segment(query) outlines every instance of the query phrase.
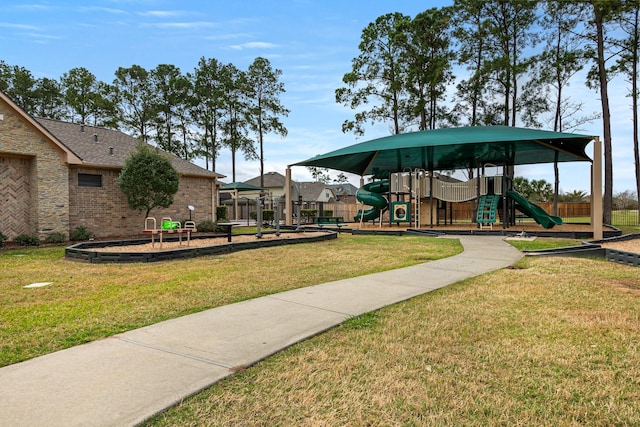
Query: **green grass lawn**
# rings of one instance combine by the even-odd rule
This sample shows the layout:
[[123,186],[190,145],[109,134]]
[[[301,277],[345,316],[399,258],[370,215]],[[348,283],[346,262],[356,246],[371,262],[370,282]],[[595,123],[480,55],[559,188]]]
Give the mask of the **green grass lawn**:
[[[351,320],[330,331],[292,347],[196,395],[148,422],[148,426],[221,425],[466,425],[640,425],[640,347],[640,276],[637,268],[590,259],[532,257],[521,260],[514,267],[479,276]],[[418,263],[457,253],[462,249],[456,240],[406,236],[354,236],[341,234],[338,240],[241,252],[224,256],[148,264],[96,265],[64,261],[62,248],[26,249],[0,252],[0,364],[5,365],[173,317],[274,292]],[[566,245],[575,241],[537,238],[529,249]],[[52,286],[25,290],[24,284],[52,281]]]
[[521,260],[516,267],[486,274],[351,320],[328,332],[283,351],[189,399],[182,404],[148,422],[147,426],[289,425],[420,426],[462,425],[467,426],[506,425],[534,426],[640,425],[640,354],[638,340],[640,332],[640,276],[637,268],[597,260],[534,257]]
[[[282,291],[404,266],[452,255],[462,250],[456,240],[411,236],[401,237],[340,235],[337,240],[244,251],[226,255],[156,263],[122,264],[89,264],[64,260],[64,247],[23,249],[0,252],[0,366],[6,365],[164,320],[218,306]],[[23,286],[37,282],[54,282],[49,286],[27,290]]]

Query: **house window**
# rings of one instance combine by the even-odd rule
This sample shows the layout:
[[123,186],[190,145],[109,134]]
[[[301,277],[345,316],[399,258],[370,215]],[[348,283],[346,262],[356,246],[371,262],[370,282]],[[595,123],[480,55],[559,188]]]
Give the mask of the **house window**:
[[82,174],[78,173],[78,187],[102,187],[102,175],[88,174]]

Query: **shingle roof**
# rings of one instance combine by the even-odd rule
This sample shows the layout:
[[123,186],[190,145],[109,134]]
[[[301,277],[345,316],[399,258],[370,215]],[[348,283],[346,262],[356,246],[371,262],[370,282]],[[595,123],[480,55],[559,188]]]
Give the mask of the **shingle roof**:
[[[48,119],[36,118],[35,120],[54,136],[57,140],[65,146],[81,159],[85,165],[108,168],[121,169],[130,153],[135,150],[140,141],[120,131],[99,127],[83,125]],[[223,177],[223,175],[210,171],[168,153],[163,153],[167,155],[173,166],[179,174],[184,175],[215,177]]]
[[[286,180],[285,176],[277,172],[269,172],[264,174],[264,188],[284,188]],[[260,187],[260,176],[258,176],[249,180],[245,181],[246,184],[254,185]]]
[[303,201],[316,201],[320,199],[320,196],[325,189],[331,189],[331,186],[320,182],[299,182],[300,193]]
[[336,195],[356,195],[356,193],[358,189],[357,187],[350,183],[342,183],[338,184],[327,184],[327,187],[331,188]]

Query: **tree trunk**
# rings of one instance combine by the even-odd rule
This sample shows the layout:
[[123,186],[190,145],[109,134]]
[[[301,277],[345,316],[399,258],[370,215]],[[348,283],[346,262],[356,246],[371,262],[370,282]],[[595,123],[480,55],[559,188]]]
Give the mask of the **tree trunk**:
[[[607,72],[605,62],[604,44],[603,23],[603,12],[599,9],[597,5],[593,4],[594,9],[597,39],[597,62],[599,77],[603,124],[604,169],[603,220],[604,224],[611,224],[612,214],[612,188],[613,178],[611,124],[610,119],[610,112],[608,96],[607,79]],[[592,191],[600,191],[600,189],[595,189]]]
[[[632,49],[632,77],[631,81],[632,85],[632,98],[633,130],[634,156],[636,180],[636,199],[640,202],[640,155],[639,144],[638,105],[638,98],[640,94],[638,92],[638,45],[640,37],[638,25],[639,21],[639,9],[636,8],[634,16],[634,34],[633,38],[634,42]],[[640,214],[638,217],[638,222],[640,225]]]

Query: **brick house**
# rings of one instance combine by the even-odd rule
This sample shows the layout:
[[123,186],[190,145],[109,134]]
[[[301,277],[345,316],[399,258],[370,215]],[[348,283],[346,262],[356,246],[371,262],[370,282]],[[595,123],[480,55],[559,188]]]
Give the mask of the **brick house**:
[[[30,117],[0,91],[0,231],[11,240],[21,234],[37,235],[42,238],[55,231],[67,235],[81,225],[99,238],[121,236],[137,237],[144,227],[144,213],[128,209],[126,197],[115,182],[126,159],[139,143],[137,139],[116,130]],[[155,209],[149,214],[158,218],[166,216],[179,221],[191,218],[197,223],[207,219],[214,222],[220,175],[173,156],[167,154],[180,177],[179,191],[175,194],[173,205],[167,209]],[[193,212],[188,209],[189,205],[194,206]]]

